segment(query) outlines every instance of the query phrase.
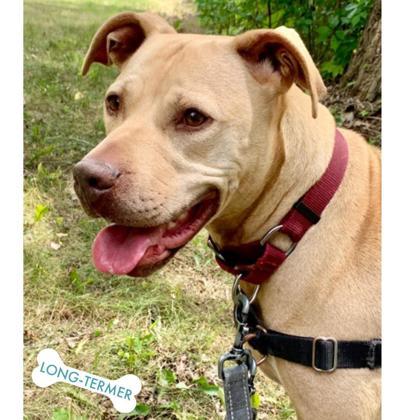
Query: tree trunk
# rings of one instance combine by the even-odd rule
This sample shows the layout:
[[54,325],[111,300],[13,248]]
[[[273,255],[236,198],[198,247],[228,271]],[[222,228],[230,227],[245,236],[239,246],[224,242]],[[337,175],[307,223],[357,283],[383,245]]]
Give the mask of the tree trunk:
[[373,7],[367,24],[364,30],[358,49],[352,58],[348,69],[342,78],[341,83],[341,88],[349,93],[348,94],[358,99],[362,102],[370,102],[378,111],[381,106],[381,0],[374,0]]

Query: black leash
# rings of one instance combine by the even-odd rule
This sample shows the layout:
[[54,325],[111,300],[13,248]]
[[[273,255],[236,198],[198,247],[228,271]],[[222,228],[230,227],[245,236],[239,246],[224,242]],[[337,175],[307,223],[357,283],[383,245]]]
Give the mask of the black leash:
[[251,393],[249,383],[249,374],[248,365],[242,363],[235,366],[223,369],[224,381],[224,390],[226,413],[226,420],[252,420],[256,418],[256,415],[251,406]]
[[[234,342],[230,351],[221,356],[218,365],[218,375],[223,381],[225,400],[226,420],[255,420],[256,414],[251,405],[251,398],[255,391],[253,382],[256,371],[257,364],[250,351],[242,347],[247,340],[246,337],[249,336],[250,330],[247,322],[252,300],[255,300],[256,294],[250,299],[242,292],[239,286],[239,279],[234,284],[232,294],[234,305],[234,320],[236,328],[236,334]],[[234,366],[227,367],[228,363]]]

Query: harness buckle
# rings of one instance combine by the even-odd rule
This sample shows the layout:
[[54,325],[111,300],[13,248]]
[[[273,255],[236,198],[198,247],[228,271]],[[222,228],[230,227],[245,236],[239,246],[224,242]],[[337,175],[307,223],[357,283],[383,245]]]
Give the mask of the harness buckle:
[[[337,369],[338,359],[338,343],[336,338],[332,337],[330,337],[318,336],[313,339],[312,350],[312,368],[317,371],[320,372],[326,373],[330,373],[336,370]],[[316,344],[320,341],[333,342],[333,356],[332,367],[328,369],[324,369],[316,365],[316,355],[317,357]]]

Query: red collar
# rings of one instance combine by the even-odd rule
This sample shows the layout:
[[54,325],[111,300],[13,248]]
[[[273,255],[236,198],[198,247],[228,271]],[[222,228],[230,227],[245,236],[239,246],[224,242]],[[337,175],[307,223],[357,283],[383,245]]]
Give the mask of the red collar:
[[[321,178],[295,203],[293,207],[279,223],[268,231],[261,240],[233,247],[219,248],[209,236],[208,244],[215,251],[216,260],[222,269],[236,275],[241,275],[241,280],[256,284],[260,284],[267,280],[275,272],[291,253],[309,228],[319,221],[323,212],[338,189],[344,176],[348,160],[348,149],[346,141],[340,132],[336,129],[334,150],[328,166]],[[282,251],[268,242],[271,236],[280,231],[289,236],[293,242],[292,246],[286,251]]]

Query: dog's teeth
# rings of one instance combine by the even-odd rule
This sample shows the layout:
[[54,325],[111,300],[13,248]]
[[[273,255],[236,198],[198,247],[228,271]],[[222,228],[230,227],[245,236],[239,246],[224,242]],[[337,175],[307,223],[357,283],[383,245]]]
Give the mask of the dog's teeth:
[[181,214],[181,215],[177,220],[169,222],[167,226],[167,229],[172,229],[177,227],[188,218],[188,214],[189,214],[188,210]]
[[168,229],[171,229],[176,227],[177,223],[173,221],[171,221],[168,225]]
[[178,220],[178,222],[181,222],[187,219],[188,218],[188,214],[189,214],[188,210],[186,211],[182,214],[181,215]]

